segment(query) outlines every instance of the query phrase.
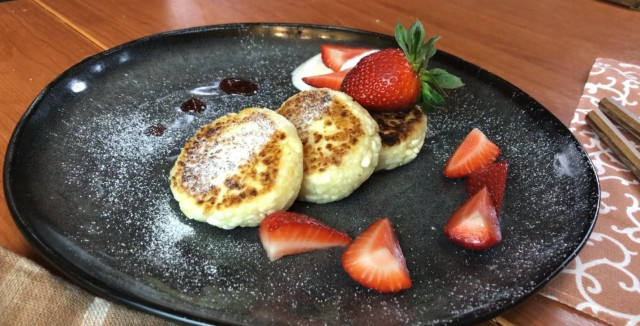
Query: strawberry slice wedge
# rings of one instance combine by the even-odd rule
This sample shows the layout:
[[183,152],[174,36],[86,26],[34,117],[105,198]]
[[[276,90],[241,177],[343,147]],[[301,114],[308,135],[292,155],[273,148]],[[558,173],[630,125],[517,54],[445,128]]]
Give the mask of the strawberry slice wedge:
[[455,178],[463,177],[468,175],[472,172],[486,167],[497,159],[500,153],[500,149],[492,142],[478,129],[474,128],[463,140],[451,156],[445,166],[443,173],[446,177]]
[[303,82],[311,86],[318,88],[329,88],[335,90],[339,90],[341,86],[342,82],[346,75],[351,69],[340,71],[322,75],[311,76],[302,78]]
[[471,197],[483,188],[486,187],[492,198],[494,203],[497,215],[500,216],[500,209],[506,185],[507,173],[508,165],[506,161],[503,161],[494,163],[481,170],[473,172],[469,175],[466,184],[466,189],[467,195]]
[[295,254],[338,246],[345,246],[351,243],[351,239],[346,233],[338,231],[306,215],[290,212],[277,212],[269,215],[260,223],[259,232],[260,239],[269,259],[273,261],[287,255]]
[[334,71],[340,71],[345,62],[366,52],[375,50],[371,48],[351,47],[332,44],[322,44],[321,47],[321,56],[323,64]]
[[377,220],[361,233],[347,248],[342,257],[342,266],[351,278],[363,286],[382,292],[397,292],[410,288],[412,284],[403,254],[398,242],[395,232],[388,218],[382,218]]
[[483,250],[492,247],[502,240],[499,223],[491,197],[486,187],[484,187],[453,213],[444,226],[444,234],[453,242],[464,248],[472,250]]

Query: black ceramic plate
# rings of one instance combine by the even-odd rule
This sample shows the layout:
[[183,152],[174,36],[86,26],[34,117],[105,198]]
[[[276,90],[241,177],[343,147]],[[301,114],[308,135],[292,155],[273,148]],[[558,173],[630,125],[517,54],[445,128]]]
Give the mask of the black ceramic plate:
[[[168,184],[168,172],[183,143],[201,126],[222,115],[249,106],[276,108],[297,90],[290,83],[290,73],[300,63],[319,52],[320,45],[327,42],[379,48],[395,46],[390,36],[334,27],[248,24],[205,27],[162,34],[138,40],[86,59],[57,78],[35,100],[16,127],[7,152],[4,174],[6,198],[15,220],[28,239],[52,263],[87,288],[107,297],[176,320],[196,323],[373,325],[464,323],[486,319],[515,304],[538,289],[563,268],[581,248],[595,223],[599,200],[599,186],[590,160],[572,134],[539,103],[503,80],[475,66],[445,53],[438,53],[431,63],[462,77],[467,86],[448,93],[449,109],[428,114],[429,131],[423,148],[415,162],[392,171],[376,173],[351,196],[339,202],[321,205],[295,203],[291,210],[311,215],[355,237],[377,217],[388,216],[395,226],[414,283],[412,288],[399,294],[383,294],[364,289],[351,280],[340,266],[341,247],[293,256],[270,263],[263,251],[255,227],[226,231],[184,218],[171,196]],[[502,149],[501,159],[509,161],[509,172],[501,216],[503,242],[484,252],[468,252],[447,241],[441,232],[446,219],[466,199],[464,180],[445,179],[441,172],[448,156],[473,127],[478,127]],[[226,95],[215,85],[225,77],[244,77],[260,85],[256,96]],[[184,113],[177,107],[192,96],[201,99],[209,106],[203,113]],[[168,128],[162,136],[146,135],[145,130],[160,122]]]

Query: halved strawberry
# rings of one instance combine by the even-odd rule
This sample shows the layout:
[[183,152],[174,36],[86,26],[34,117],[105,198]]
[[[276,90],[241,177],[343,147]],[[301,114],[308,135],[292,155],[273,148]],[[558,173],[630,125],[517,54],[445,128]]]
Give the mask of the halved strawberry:
[[466,191],[469,196],[472,196],[485,187],[486,187],[492,198],[495,205],[496,213],[499,217],[501,204],[506,186],[507,172],[508,165],[506,161],[502,161],[500,162],[494,163],[481,170],[476,171],[471,173],[468,178],[466,184]]
[[286,255],[301,253],[319,249],[323,249],[338,246],[347,246],[352,240],[346,233],[338,231],[308,216],[302,214],[290,212],[278,212],[268,215],[261,223],[259,229],[259,235],[263,246],[270,260],[274,261]]
[[346,75],[351,69],[340,71],[322,75],[310,76],[302,78],[305,83],[309,85],[317,88],[321,88],[326,87],[335,90],[339,90],[341,86],[342,82]]
[[375,50],[371,48],[351,47],[332,44],[322,44],[321,47],[321,56],[323,64],[334,71],[340,71],[345,62],[357,56],[361,55],[366,52]]
[[483,250],[491,247],[497,244],[501,239],[501,234],[500,227],[493,202],[486,187],[478,192],[453,213],[444,226],[444,233],[453,242],[465,248],[473,250]]
[[455,178],[467,176],[472,172],[484,168],[496,160],[500,153],[500,149],[492,142],[477,128],[473,128],[460,144],[451,156],[445,166],[443,173],[446,177]]
[[342,257],[342,266],[352,279],[364,286],[382,292],[397,292],[408,288],[412,285],[406,263],[393,228],[388,218],[382,218],[377,220],[361,233],[347,248]]

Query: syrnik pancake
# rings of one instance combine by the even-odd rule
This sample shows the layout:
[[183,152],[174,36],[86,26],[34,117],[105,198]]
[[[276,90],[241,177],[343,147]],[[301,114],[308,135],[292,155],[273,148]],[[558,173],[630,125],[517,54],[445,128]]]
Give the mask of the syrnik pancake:
[[382,146],[376,171],[381,170],[389,170],[407,164],[416,158],[424,143],[425,136],[427,131],[427,117],[419,106],[415,106],[407,110],[397,111],[370,111],[371,116],[378,123]]
[[344,93],[324,88],[303,91],[286,100],[277,112],[285,117],[294,124],[303,143],[304,175],[298,199],[309,202],[326,203],[341,199],[349,195],[370,177],[378,163],[378,157],[380,149],[380,138],[377,125],[366,110]]
[[298,195],[302,177],[302,144],[294,126],[283,117],[271,110],[258,108],[248,108],[237,113],[233,113],[220,118],[210,124],[204,126],[186,143],[170,173],[171,190],[181,209],[187,217],[201,221],[205,221],[220,228],[229,229],[239,226],[257,226],[267,214],[288,208]]

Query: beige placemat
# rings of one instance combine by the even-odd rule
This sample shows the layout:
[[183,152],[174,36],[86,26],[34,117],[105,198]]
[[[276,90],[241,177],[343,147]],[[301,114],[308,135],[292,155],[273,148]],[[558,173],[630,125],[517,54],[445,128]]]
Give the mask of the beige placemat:
[[[601,201],[598,219],[591,237],[576,259],[541,291],[542,294],[589,314],[607,323],[614,325],[640,325],[640,183],[624,165],[618,161],[611,151],[594,133],[584,120],[588,111],[596,109],[599,100],[610,95],[640,117],[640,65],[620,62],[612,59],[597,59],[591,70],[581,98],[570,125],[570,129],[586,149],[597,171],[601,187]],[[630,137],[639,148],[640,141]]]
[[55,325],[68,326],[82,325],[93,326],[160,326],[173,324],[150,315],[142,313],[94,296],[56,276],[29,260],[0,247],[0,325],[23,326]]

